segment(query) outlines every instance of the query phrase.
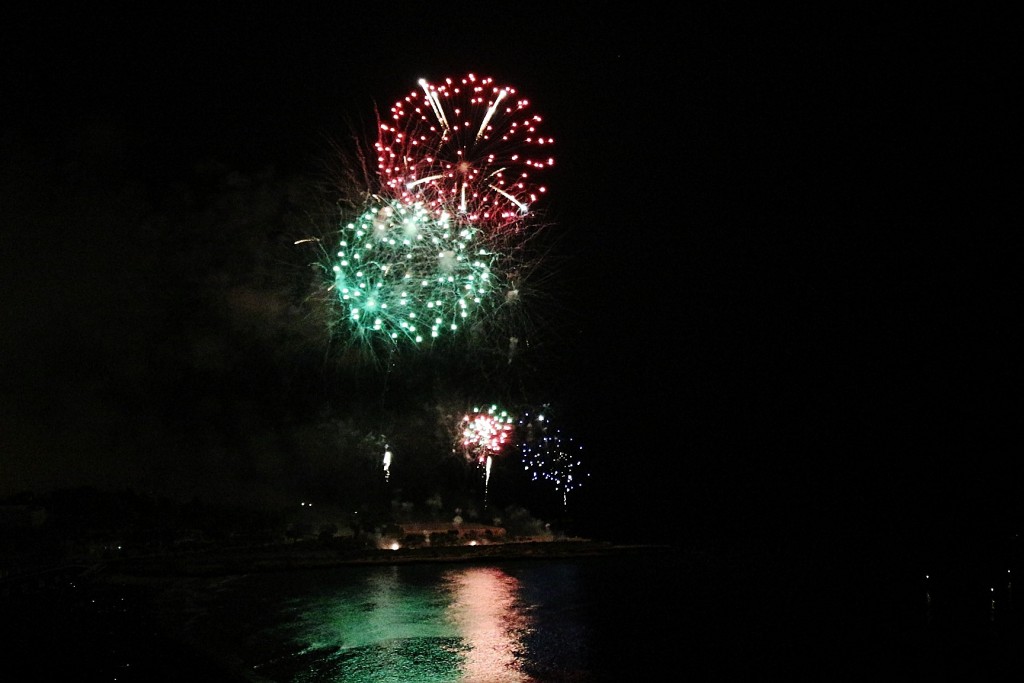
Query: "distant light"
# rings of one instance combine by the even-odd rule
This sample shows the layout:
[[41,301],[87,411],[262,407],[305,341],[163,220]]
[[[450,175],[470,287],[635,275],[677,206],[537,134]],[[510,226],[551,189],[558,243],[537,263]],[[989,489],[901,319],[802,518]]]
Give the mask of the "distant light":
[[389,546],[391,550],[396,550],[400,549],[400,545],[398,542],[394,542]]

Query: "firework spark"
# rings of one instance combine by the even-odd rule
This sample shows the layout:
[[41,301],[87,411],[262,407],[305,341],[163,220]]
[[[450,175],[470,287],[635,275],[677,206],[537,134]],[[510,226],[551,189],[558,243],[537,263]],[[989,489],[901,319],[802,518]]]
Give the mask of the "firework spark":
[[514,87],[497,85],[492,78],[471,74],[460,79],[446,78],[440,85],[419,80],[420,90],[415,90],[392,106],[389,120],[380,121],[375,147],[379,174],[388,194],[407,203],[422,202],[435,215],[446,213],[489,232],[498,232],[514,226],[519,227],[546,189],[533,181],[532,175],[554,165],[550,151],[554,139],[540,133],[541,116],[529,113],[529,101],[518,96]]
[[561,495],[563,508],[567,506],[569,492],[579,487],[588,475],[582,471],[582,445],[574,442],[573,438],[563,435],[559,429],[551,426],[549,420],[543,415],[539,415],[527,425],[527,436],[519,445],[524,469],[529,472],[533,481],[545,482],[551,486]]
[[479,241],[474,227],[453,223],[444,215],[433,217],[422,204],[410,204],[378,198],[354,221],[340,231],[337,252],[330,258],[331,288],[345,313],[349,328],[356,337],[366,339],[381,337],[395,343],[406,340],[419,344],[447,333],[456,333],[463,324],[489,307],[500,304],[502,293],[508,288],[493,266],[497,257]]
[[477,466],[483,469],[484,487],[484,505],[486,509],[493,461],[493,457],[501,452],[507,445],[513,433],[514,419],[505,411],[492,404],[486,411],[475,408],[460,419],[458,431],[458,442],[469,460],[476,462]]
[[504,410],[500,410],[495,404],[484,410],[476,408],[463,416],[460,422],[459,439],[462,448],[469,458],[475,460],[480,464],[485,464],[487,458],[500,453],[505,447],[512,436],[514,419]]

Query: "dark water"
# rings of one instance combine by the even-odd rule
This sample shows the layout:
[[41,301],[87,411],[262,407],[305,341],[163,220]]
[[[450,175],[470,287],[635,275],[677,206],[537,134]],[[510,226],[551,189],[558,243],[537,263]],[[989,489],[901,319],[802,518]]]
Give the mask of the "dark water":
[[[185,579],[159,586],[93,586],[35,598],[32,610],[6,608],[4,649],[7,663],[27,665],[27,672],[4,680],[51,680],[68,677],[125,681],[462,681],[497,682],[699,680],[856,680],[884,676],[902,680],[1007,680],[1024,674],[1024,633],[1012,598],[1012,574],[952,579],[916,574],[913,568],[885,570],[808,556],[763,551],[706,553],[660,550],[625,556],[495,562],[367,566]],[[43,656],[28,653],[32,645],[42,645]]]

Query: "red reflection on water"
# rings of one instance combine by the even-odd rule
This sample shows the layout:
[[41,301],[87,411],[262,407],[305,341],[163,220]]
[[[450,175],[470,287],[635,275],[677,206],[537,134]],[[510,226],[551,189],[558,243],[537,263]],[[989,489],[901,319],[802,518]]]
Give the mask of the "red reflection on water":
[[495,567],[472,567],[449,572],[445,577],[451,586],[453,601],[449,608],[449,617],[457,627],[464,642],[470,648],[466,654],[462,682],[527,683],[534,680],[522,671],[518,657],[524,648],[522,639],[532,628],[532,620],[519,600],[519,581]]

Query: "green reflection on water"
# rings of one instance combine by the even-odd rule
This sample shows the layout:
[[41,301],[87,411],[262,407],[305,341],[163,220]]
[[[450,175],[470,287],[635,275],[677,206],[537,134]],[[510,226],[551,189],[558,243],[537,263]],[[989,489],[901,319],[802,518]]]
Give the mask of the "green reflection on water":
[[339,588],[330,596],[313,603],[301,600],[286,607],[292,614],[287,627],[290,639],[298,648],[291,655],[257,667],[257,672],[276,680],[304,681],[407,682],[467,682],[478,681],[520,683],[532,680],[521,669],[522,639],[530,630],[529,608],[521,602],[518,580],[494,567],[467,567],[446,571],[440,586],[432,581],[419,585],[400,575],[398,567],[381,567],[363,583]]

